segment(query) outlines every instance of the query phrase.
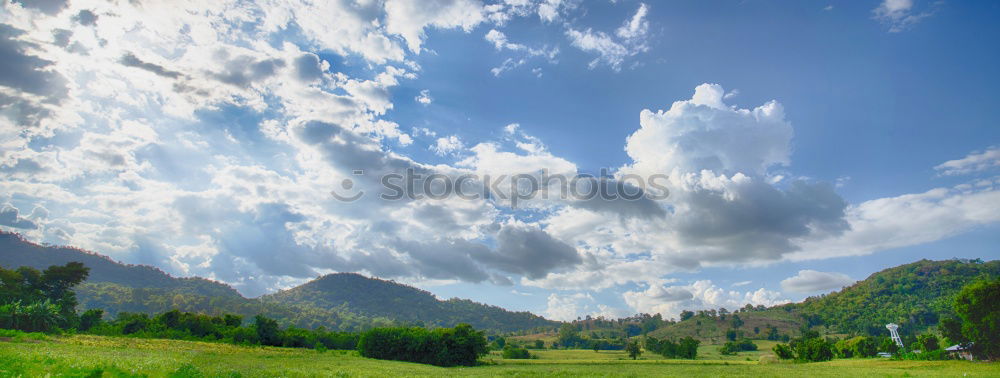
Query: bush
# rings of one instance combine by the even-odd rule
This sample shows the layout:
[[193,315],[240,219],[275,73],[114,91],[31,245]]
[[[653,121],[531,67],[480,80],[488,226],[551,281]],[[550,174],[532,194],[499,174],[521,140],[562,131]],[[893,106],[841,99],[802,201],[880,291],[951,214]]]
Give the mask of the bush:
[[777,357],[784,360],[791,359],[795,357],[793,352],[790,346],[786,344],[776,344],[772,349]]
[[240,327],[232,330],[231,335],[232,342],[237,344],[252,345],[259,344],[259,340],[258,335],[255,329],[244,327]]
[[479,357],[487,353],[487,342],[482,333],[474,330],[467,324],[460,324],[453,328],[440,328],[432,331],[422,328],[378,328],[372,329],[362,334],[359,340],[357,349],[362,356],[379,359],[405,361],[429,364],[440,366],[454,366],[458,365],[471,366],[475,364]]
[[78,329],[80,331],[87,331],[95,327],[100,326],[103,320],[103,316],[104,312],[102,309],[89,309],[83,313],[80,317],[80,321]]
[[532,356],[527,349],[523,348],[514,347],[510,345],[505,345],[502,351],[502,357],[505,359],[528,359],[532,358]]
[[742,351],[755,351],[758,349],[756,344],[754,344],[751,340],[747,339],[740,339],[742,340],[726,342],[723,346],[719,348],[720,353],[724,355],[732,355]]
[[810,339],[801,340],[796,344],[795,351],[795,356],[797,361],[806,362],[815,362],[828,361],[833,358],[833,352],[831,342],[819,337],[809,338]]

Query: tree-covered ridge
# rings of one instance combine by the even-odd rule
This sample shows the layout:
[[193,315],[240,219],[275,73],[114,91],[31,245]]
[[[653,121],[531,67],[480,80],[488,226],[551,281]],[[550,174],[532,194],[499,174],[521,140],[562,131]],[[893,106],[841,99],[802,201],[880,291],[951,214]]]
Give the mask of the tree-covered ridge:
[[216,315],[232,313],[249,317],[260,313],[276,319],[282,324],[308,328],[324,326],[330,329],[357,331],[375,327],[417,325],[432,327],[451,327],[460,323],[467,323],[478,329],[505,332],[555,326],[556,323],[527,312],[511,312],[499,307],[486,305],[463,299],[438,300],[429,292],[393,282],[351,274],[336,274],[323,277],[298,287],[260,298],[245,298],[229,285],[202,278],[177,278],[151,266],[124,264],[102,255],[76,248],[41,245],[29,242],[17,234],[0,231],[0,266],[11,268],[26,266],[41,269],[78,261],[91,270],[87,280],[75,288],[81,309],[100,308],[112,315],[122,312],[131,312],[152,314],[165,312],[172,309]]
[[80,262],[91,270],[87,282],[106,282],[138,288],[155,288],[176,290],[181,293],[209,296],[242,297],[237,291],[226,284],[198,277],[184,278],[174,277],[153,266],[125,264],[96,253],[72,247],[40,245],[25,240],[19,234],[0,231],[0,266],[12,268],[28,266],[38,269],[44,269],[53,265],[62,265],[69,262]]
[[299,305],[327,308],[341,307],[358,314],[374,317],[386,317],[405,323],[433,327],[450,327],[463,322],[471,324],[474,328],[507,331],[553,326],[557,323],[527,312],[514,312],[498,307],[456,298],[442,301],[429,292],[390,281],[367,277],[352,273],[338,273],[324,276],[297,287],[261,297],[262,302],[286,305]]
[[962,260],[955,259],[942,261],[923,260],[883,270],[838,292],[816,297],[811,297],[800,303],[779,306],[771,311],[780,310],[799,312],[811,325],[825,325],[833,329],[848,333],[879,335],[885,333],[885,324],[896,323],[901,325],[900,333],[911,334],[937,324],[942,317],[954,315],[953,305],[955,296],[963,286],[978,280],[1000,277],[1000,261]]

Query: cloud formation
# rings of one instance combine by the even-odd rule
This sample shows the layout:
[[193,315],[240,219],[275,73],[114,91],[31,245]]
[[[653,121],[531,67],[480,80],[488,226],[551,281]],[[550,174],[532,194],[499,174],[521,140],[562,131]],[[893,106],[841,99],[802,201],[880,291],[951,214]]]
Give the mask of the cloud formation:
[[823,272],[812,270],[800,270],[797,275],[782,280],[780,284],[783,290],[798,293],[814,293],[824,291],[838,290],[855,282],[855,281],[845,274],[833,272]]
[[1000,147],[993,146],[982,152],[972,152],[965,157],[960,159],[950,160],[936,166],[934,168],[939,174],[949,176],[966,175],[1000,168]]

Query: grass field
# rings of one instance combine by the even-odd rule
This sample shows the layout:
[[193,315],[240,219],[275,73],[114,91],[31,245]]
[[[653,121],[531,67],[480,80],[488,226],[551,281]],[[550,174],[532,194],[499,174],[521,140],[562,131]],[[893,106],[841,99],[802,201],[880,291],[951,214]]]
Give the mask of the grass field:
[[312,350],[264,347],[245,347],[216,343],[107,337],[76,335],[38,340],[30,338],[4,338],[0,343],[0,377],[17,376],[171,376],[180,377],[335,376],[560,376],[568,377],[587,376],[845,376],[860,377],[917,376],[1000,376],[1000,365],[959,361],[921,362],[872,359],[836,360],[831,362],[807,364],[783,363],[760,364],[756,359],[767,352],[745,353],[720,359],[717,353],[708,354],[716,346],[703,346],[699,360],[666,360],[647,353],[635,361],[628,359],[622,351],[562,350],[533,351],[539,358],[528,360],[505,360],[494,354],[484,357],[485,365],[476,367],[442,368],[424,365],[362,358],[352,351],[332,351],[320,352]]

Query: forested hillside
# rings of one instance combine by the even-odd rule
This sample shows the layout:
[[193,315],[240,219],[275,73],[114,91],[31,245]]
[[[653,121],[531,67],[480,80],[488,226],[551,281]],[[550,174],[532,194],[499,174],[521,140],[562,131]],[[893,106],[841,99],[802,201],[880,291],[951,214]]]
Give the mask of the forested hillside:
[[419,289],[389,281],[366,277],[351,273],[340,273],[327,275],[297,287],[261,297],[262,302],[269,303],[330,308],[343,307],[359,314],[375,317],[391,317],[399,321],[428,326],[446,326],[475,318],[480,328],[513,330],[541,327],[553,327],[558,324],[527,312],[513,312],[497,307],[455,298],[441,302],[430,293]]
[[428,292],[389,281],[367,278],[354,274],[339,274],[327,276],[297,288],[261,298],[245,298],[228,285],[201,278],[177,278],[151,266],[122,264],[102,255],[70,247],[43,246],[26,241],[17,234],[0,231],[0,266],[12,269],[25,265],[40,269],[76,261],[90,268],[89,278],[76,289],[81,309],[100,308],[112,315],[121,312],[161,313],[172,309],[216,315],[234,313],[249,317],[261,313],[283,323],[309,328],[323,326],[329,329],[357,330],[380,326],[417,324],[429,326],[452,326],[463,321],[479,329],[505,332],[551,326],[558,324],[526,312],[513,312],[497,307],[459,299],[440,301]]
[[962,260],[955,259],[942,261],[923,260],[887,269],[873,274],[869,277],[837,292],[809,298],[800,303],[794,303],[763,309],[750,306],[733,311],[713,310],[690,312],[676,323],[669,323],[649,334],[655,337],[675,338],[690,336],[709,342],[719,342],[734,333],[740,337],[775,340],[798,335],[802,326],[819,326],[832,333],[879,336],[886,334],[885,324],[896,323],[900,325],[899,332],[904,335],[914,335],[938,324],[940,319],[954,314],[953,305],[955,296],[963,286],[980,279],[1000,277],[1000,261]]
[[900,333],[910,333],[936,325],[942,316],[953,315],[954,297],[964,285],[982,279],[1000,277],[1000,261],[956,260],[939,261],[924,260],[883,270],[838,292],[822,296],[809,298],[801,303],[784,305],[777,308],[799,312],[812,326],[821,324],[842,332],[874,335],[885,333],[885,323],[901,324]]

